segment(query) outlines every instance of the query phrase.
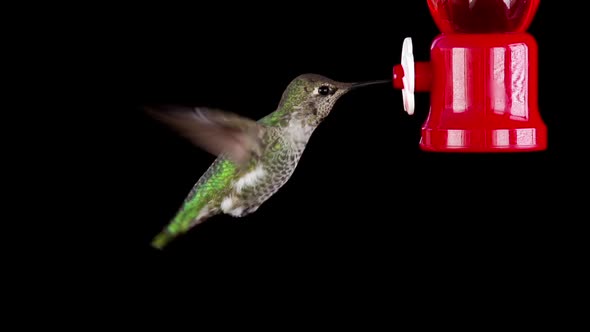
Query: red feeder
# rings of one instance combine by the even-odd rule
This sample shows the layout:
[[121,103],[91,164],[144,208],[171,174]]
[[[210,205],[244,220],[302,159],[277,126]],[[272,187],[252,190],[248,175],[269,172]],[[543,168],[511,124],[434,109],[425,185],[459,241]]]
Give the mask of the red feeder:
[[401,64],[393,67],[393,86],[402,90],[405,110],[412,115],[414,110],[414,92],[431,91],[431,103],[430,112],[421,130],[420,149],[427,151],[450,152],[517,152],[545,150],[547,146],[547,129],[538,111],[538,51],[535,39],[525,31],[529,26],[541,0],[428,0],[429,9],[441,33],[431,44],[431,62],[414,62],[410,37],[404,41]]

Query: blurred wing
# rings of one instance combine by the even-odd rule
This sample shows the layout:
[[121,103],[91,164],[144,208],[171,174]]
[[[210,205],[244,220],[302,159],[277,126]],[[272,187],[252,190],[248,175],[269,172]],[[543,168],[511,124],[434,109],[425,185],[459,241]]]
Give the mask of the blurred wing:
[[146,110],[151,116],[167,125],[196,146],[216,156],[223,154],[229,159],[238,164],[242,165],[253,157],[258,156],[262,153],[262,144],[261,139],[265,128],[255,121],[232,113],[210,108],[195,108],[179,106],[168,106],[157,108],[147,108]]

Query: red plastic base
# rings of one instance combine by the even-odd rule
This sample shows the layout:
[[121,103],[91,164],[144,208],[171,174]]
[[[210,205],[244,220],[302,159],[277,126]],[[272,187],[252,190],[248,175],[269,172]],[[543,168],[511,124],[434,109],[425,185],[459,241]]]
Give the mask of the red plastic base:
[[466,130],[462,129],[431,129],[423,128],[420,144],[420,149],[425,151],[434,152],[513,152],[539,151],[547,149],[547,132],[545,127],[538,128],[495,129]]
[[[421,150],[447,152],[519,152],[544,150],[547,146],[547,129],[539,114],[537,100],[538,96],[537,45],[533,37],[525,33],[489,33],[487,34],[460,34],[440,35],[433,43],[431,50],[431,69],[432,73],[430,113],[422,128],[422,138],[420,144]],[[428,76],[417,73],[416,78]],[[416,72],[420,71],[422,67],[416,66]]]

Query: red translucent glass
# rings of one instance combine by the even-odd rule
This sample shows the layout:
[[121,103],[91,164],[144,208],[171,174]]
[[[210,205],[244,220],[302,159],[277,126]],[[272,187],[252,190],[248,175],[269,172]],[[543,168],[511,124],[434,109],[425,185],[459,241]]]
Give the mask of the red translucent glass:
[[439,29],[444,33],[476,33],[509,32],[524,32],[529,26],[537,10],[540,0],[428,0],[428,6],[435,22]]

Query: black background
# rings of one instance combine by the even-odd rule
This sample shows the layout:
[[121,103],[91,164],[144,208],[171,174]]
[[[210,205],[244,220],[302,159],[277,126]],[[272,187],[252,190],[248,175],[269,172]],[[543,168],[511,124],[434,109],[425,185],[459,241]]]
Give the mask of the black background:
[[104,68],[94,68],[100,80],[108,110],[95,116],[112,123],[114,129],[106,128],[104,134],[113,158],[106,162],[117,179],[111,189],[122,205],[97,227],[111,229],[124,250],[155,258],[189,255],[195,261],[212,257],[234,261],[239,259],[270,260],[309,260],[316,263],[341,262],[386,265],[409,254],[428,260],[441,253],[467,254],[474,246],[492,255],[514,245],[535,257],[546,248],[536,234],[547,234],[552,223],[538,218],[557,204],[561,182],[556,173],[565,147],[551,91],[549,65],[554,55],[548,51],[551,36],[546,32],[548,9],[542,4],[529,31],[539,42],[540,112],[549,129],[549,150],[540,153],[485,155],[432,154],[418,150],[419,130],[428,113],[429,94],[418,93],[416,114],[410,117],[403,111],[401,92],[385,86],[355,91],[343,97],[328,119],[317,129],[291,181],[256,213],[242,219],[220,216],[174,243],[164,253],[152,252],[147,245],[152,236],[172,217],[187,192],[214,159],[139,112],[139,106],[149,103],[178,103],[219,107],[256,119],[274,110],[287,83],[300,73],[313,72],[347,82],[390,78],[393,65],[399,63],[403,38],[412,36],[416,60],[429,60],[429,45],[438,32],[423,1],[384,6],[333,6],[325,4],[306,4],[312,8],[232,7],[236,14],[250,10],[255,14],[234,15],[212,8],[194,8],[186,15],[165,11],[140,15],[105,48]]
[[[547,281],[546,276],[566,268],[577,243],[571,240],[570,226],[577,223],[571,186],[582,182],[579,156],[572,146],[572,124],[566,124],[568,106],[554,88],[563,76],[555,70],[554,63],[563,63],[561,51],[555,48],[563,37],[555,32],[559,6],[553,1],[543,1],[529,30],[539,43],[539,102],[541,115],[549,129],[549,148],[544,152],[511,154],[450,154],[421,152],[418,146],[421,127],[428,113],[429,93],[417,93],[415,115],[404,113],[401,92],[385,86],[360,89],[342,97],[329,117],[316,130],[291,180],[255,213],[240,219],[222,215],[211,219],[160,251],[150,248],[150,240],[170,221],[190,189],[215,158],[195,147],[140,112],[144,104],[171,103],[217,107],[257,119],[275,110],[285,86],[300,73],[315,72],[344,82],[390,78],[393,66],[399,63],[403,38],[412,36],[416,61],[429,61],[430,44],[438,33],[424,0],[382,3],[295,2],[284,5],[198,3],[184,8],[154,7],[91,9],[78,12],[74,20],[85,27],[67,43],[74,49],[61,59],[74,69],[69,77],[72,88],[62,93],[73,110],[74,134],[62,138],[75,145],[74,162],[65,168],[80,187],[71,191],[74,203],[60,214],[74,220],[73,227],[56,227],[65,240],[51,241],[48,247],[61,246],[68,255],[83,254],[75,262],[105,267],[119,277],[136,268],[189,284],[206,276],[246,289],[252,280],[275,281],[294,276],[297,285],[319,283],[333,290],[381,291],[386,298],[400,290],[448,289],[447,282],[476,283],[499,289],[502,282],[532,291]],[[175,287],[166,279],[160,279],[153,287]],[[75,138],[82,133],[91,138],[88,144]],[[62,28],[74,34],[76,23]]]

